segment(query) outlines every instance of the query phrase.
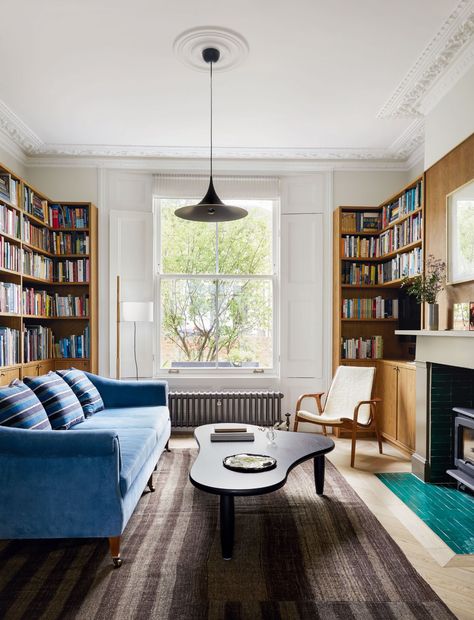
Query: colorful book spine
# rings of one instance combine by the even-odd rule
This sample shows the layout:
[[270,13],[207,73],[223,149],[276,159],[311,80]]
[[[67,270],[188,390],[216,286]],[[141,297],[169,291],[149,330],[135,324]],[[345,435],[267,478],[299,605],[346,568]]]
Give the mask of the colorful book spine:
[[46,280],[53,280],[53,263],[52,259],[36,253],[30,250],[23,249],[23,274]]
[[8,366],[20,363],[20,331],[6,327],[0,327],[0,366]]
[[57,282],[89,282],[90,276],[90,268],[89,259],[74,259],[68,260],[56,261],[54,265],[54,280]]
[[0,236],[0,267],[12,271],[19,272],[21,268],[21,251],[19,247],[11,243],[6,239],[2,236]]

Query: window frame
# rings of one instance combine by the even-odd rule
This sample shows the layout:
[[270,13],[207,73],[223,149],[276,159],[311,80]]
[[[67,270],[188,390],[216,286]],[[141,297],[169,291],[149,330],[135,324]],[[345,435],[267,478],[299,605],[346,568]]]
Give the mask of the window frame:
[[[249,378],[278,377],[280,369],[280,227],[280,199],[270,198],[259,198],[255,200],[268,200],[273,203],[272,214],[272,273],[268,275],[257,274],[253,275],[239,274],[232,275],[216,274],[163,274],[161,270],[161,201],[177,199],[163,196],[153,196],[154,244],[154,266],[156,322],[154,331],[155,349],[155,376],[163,378],[180,377],[194,377],[198,378],[213,377],[244,377]],[[161,281],[175,279],[191,279],[204,280],[209,279],[234,280],[245,279],[270,281],[272,286],[272,367],[256,369],[232,367],[228,368],[161,368],[161,349],[160,345],[162,316],[161,309]],[[179,200],[183,199],[198,202],[199,198],[194,196],[182,196]],[[234,198],[234,202],[239,200]]]

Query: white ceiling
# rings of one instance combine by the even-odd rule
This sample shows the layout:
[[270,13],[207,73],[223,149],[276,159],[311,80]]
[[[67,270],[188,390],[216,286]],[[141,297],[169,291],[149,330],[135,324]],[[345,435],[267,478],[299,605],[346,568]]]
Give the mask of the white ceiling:
[[[377,114],[417,62],[426,62],[423,52],[450,23],[448,17],[470,3],[462,0],[237,0],[1,0],[2,25],[0,40],[1,69],[0,98],[7,110],[20,119],[33,134],[37,152],[47,152],[51,145],[88,145],[205,148],[208,142],[208,76],[182,64],[173,53],[173,40],[186,29],[209,25],[229,28],[241,34],[248,42],[249,54],[240,67],[216,74],[214,82],[215,145],[229,149],[258,149],[268,152],[289,149],[350,149],[388,152],[413,123],[413,118],[399,118],[396,111],[382,119]],[[8,131],[14,123],[10,114],[10,127],[5,120],[3,130]]]

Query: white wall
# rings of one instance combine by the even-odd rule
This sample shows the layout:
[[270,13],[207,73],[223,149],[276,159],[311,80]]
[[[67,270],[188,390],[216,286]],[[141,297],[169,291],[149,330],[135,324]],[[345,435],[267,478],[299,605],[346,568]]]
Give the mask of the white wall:
[[334,171],[333,209],[339,206],[376,206],[398,191],[409,182],[408,176],[406,171]]
[[91,167],[42,167],[28,167],[25,173],[26,180],[53,200],[72,201],[80,201],[91,202],[97,205],[98,201],[98,169]]
[[0,145],[0,163],[4,165],[19,176],[24,178],[26,173],[26,169],[24,165],[8,151]]
[[425,170],[430,167],[474,132],[474,65],[454,86],[426,116],[425,125]]

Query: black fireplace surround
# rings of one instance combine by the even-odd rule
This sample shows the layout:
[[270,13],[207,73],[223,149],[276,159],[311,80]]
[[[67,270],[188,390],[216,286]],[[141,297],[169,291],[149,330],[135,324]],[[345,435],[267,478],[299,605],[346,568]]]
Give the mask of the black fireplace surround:
[[454,466],[457,468],[449,470],[446,472],[457,481],[458,487],[466,487],[474,492],[474,409],[468,408],[456,407],[452,410],[457,414],[454,421]]

